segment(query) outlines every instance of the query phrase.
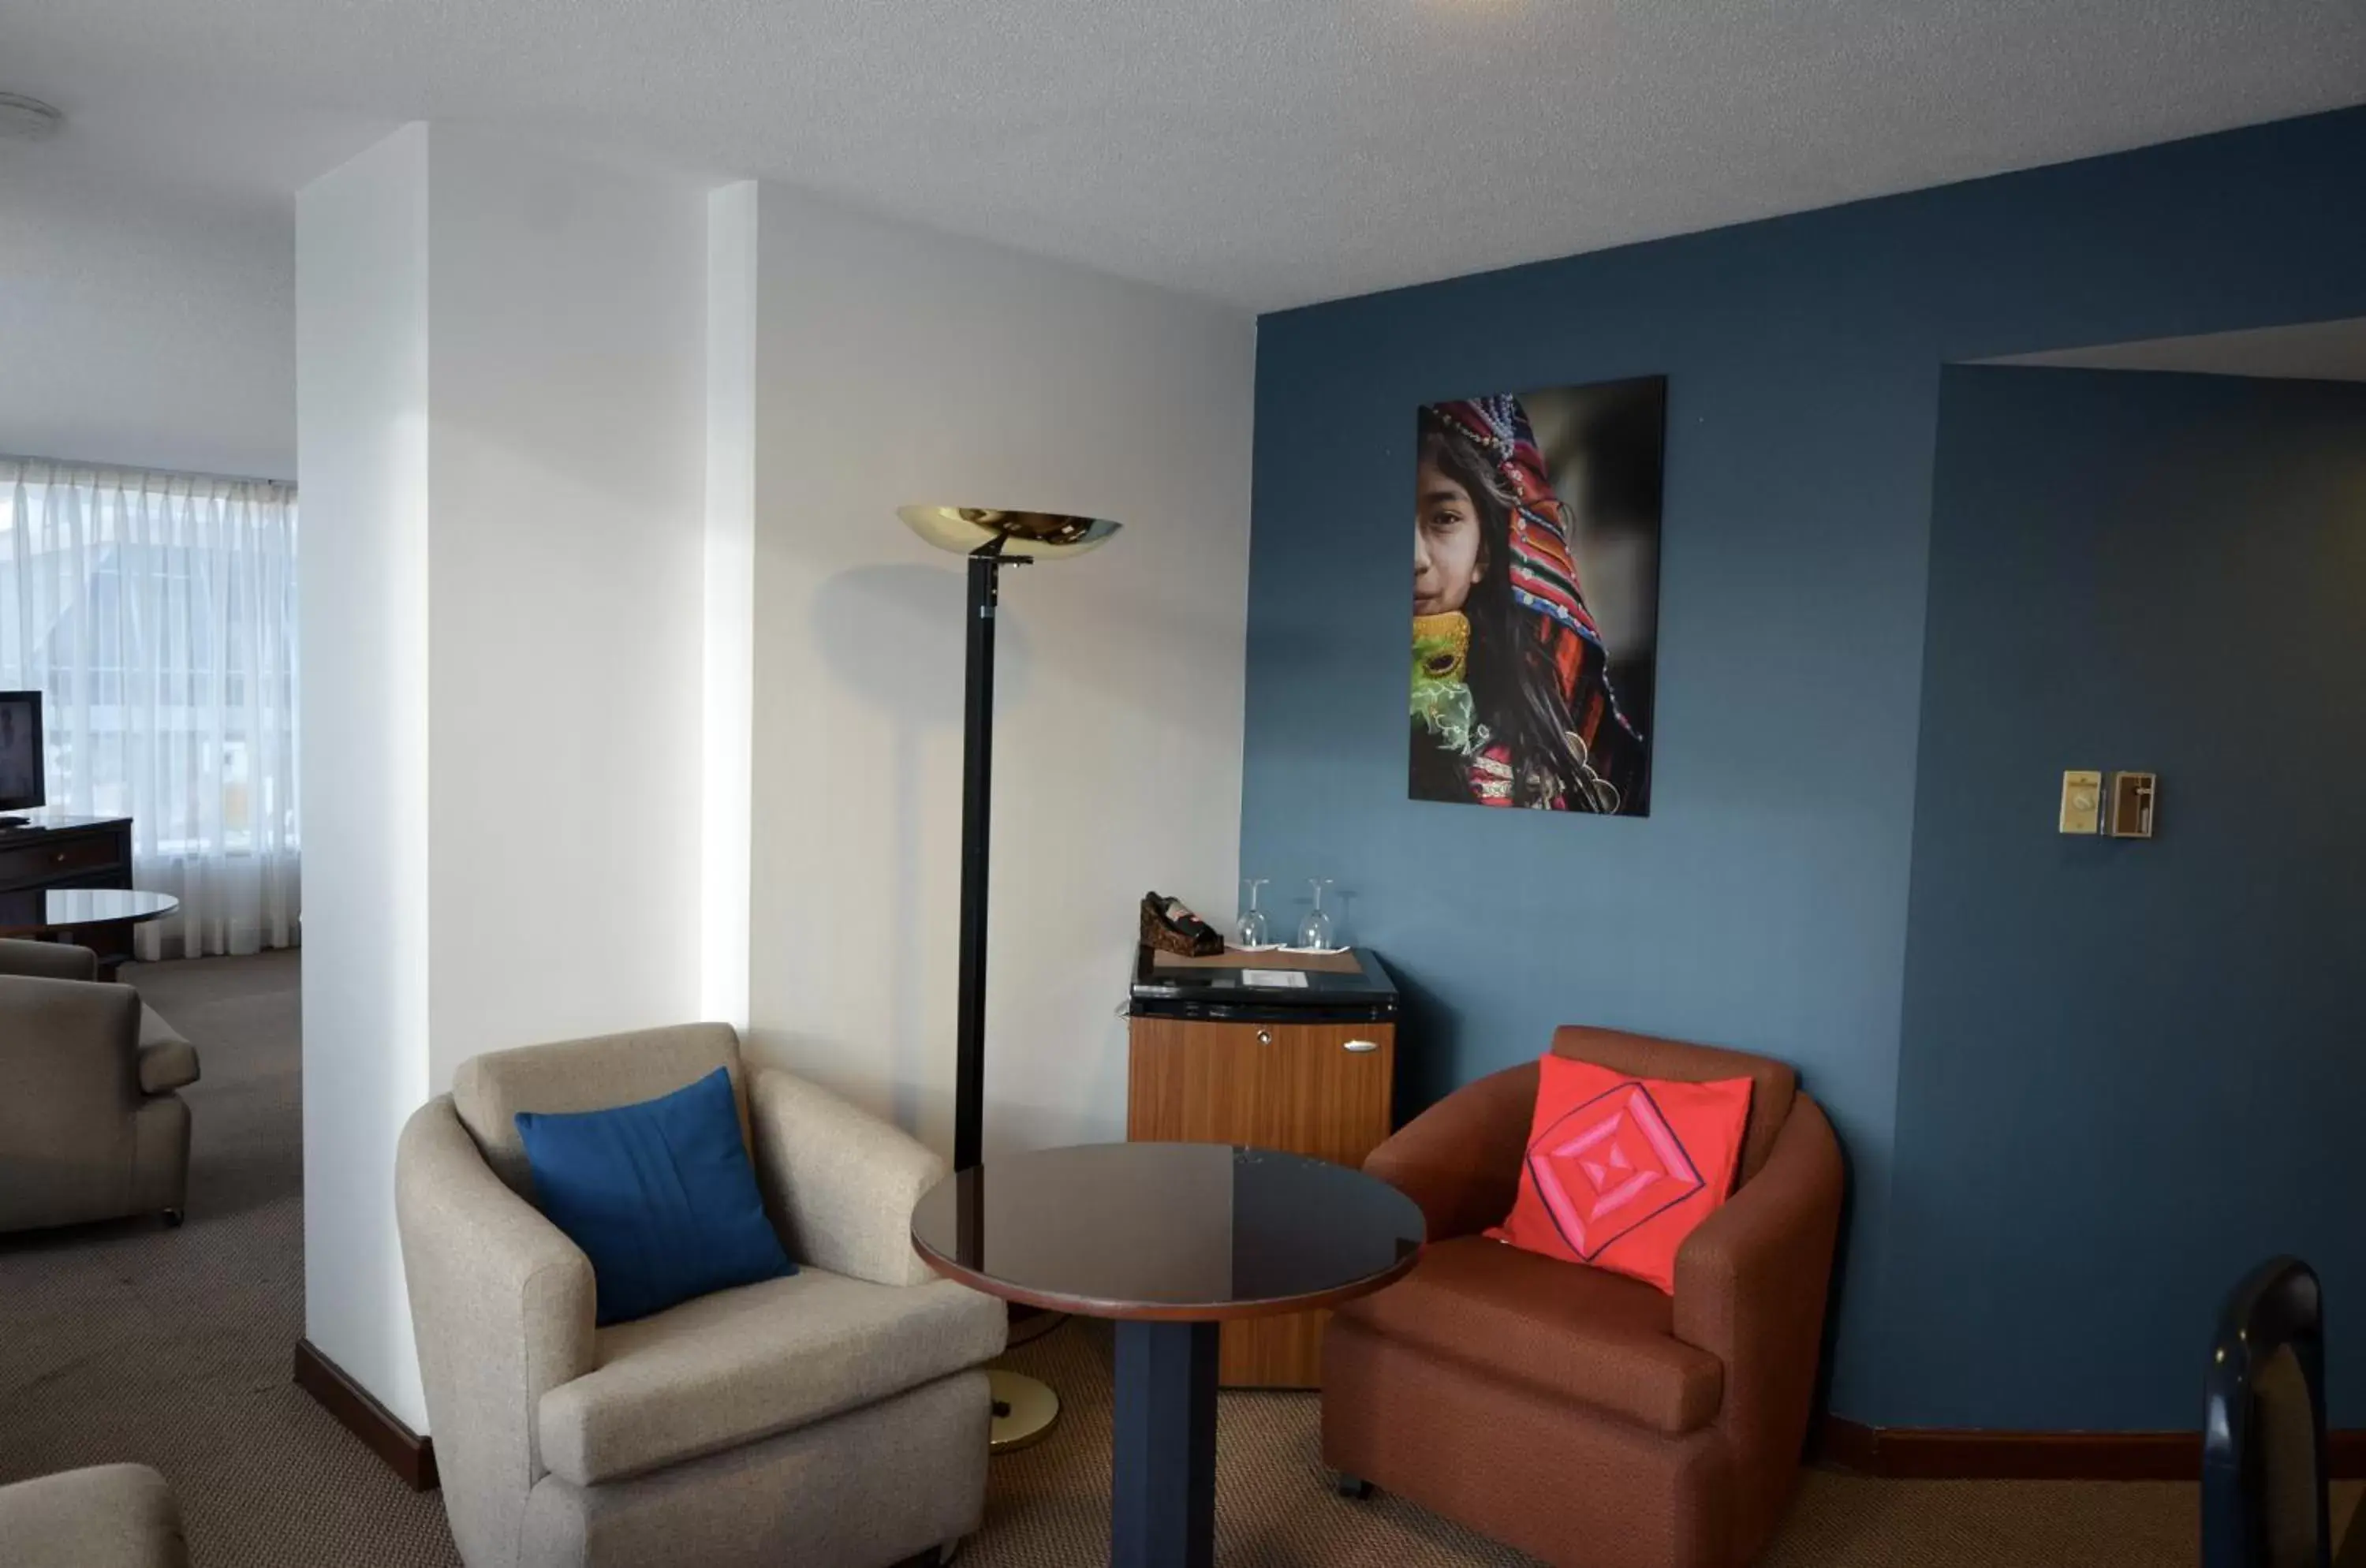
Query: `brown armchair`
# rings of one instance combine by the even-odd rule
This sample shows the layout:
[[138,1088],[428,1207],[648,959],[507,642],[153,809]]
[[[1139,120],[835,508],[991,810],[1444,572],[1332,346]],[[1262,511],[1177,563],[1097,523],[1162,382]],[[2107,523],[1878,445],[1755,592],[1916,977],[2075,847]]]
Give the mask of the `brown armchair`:
[[1729,1568],[1752,1560],[1780,1517],[1796,1483],[1813,1394],[1843,1186],[1840,1152],[1827,1120],[1786,1064],[1763,1057],[1610,1031],[1564,1026],[1553,1037],[1553,1053],[1641,1077],[1696,1081],[1749,1077],[1755,1084],[1735,1192],[1680,1247],[1673,1298],[1629,1277],[1514,1249],[1481,1235],[1511,1211],[1537,1094],[1538,1066],[1528,1063],[1472,1082],[1431,1108],[1376,1150],[1364,1167],[1415,1199],[1427,1219],[1430,1242],[1415,1269],[1388,1289],[1339,1308],[1325,1336],[1323,1418],[1324,1457],[1351,1492],[1372,1483],[1561,1568]]

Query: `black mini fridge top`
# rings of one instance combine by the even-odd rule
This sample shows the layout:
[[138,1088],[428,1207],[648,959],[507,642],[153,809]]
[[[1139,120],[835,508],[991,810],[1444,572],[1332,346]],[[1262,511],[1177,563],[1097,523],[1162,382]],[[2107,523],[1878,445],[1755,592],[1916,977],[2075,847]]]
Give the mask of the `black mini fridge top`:
[[1378,958],[1367,950],[1353,947],[1328,953],[1227,950],[1220,954],[1199,958],[1172,953],[1138,944],[1127,1011],[1132,1017],[1290,1023],[1345,1023],[1394,1021],[1398,1015],[1398,992]]

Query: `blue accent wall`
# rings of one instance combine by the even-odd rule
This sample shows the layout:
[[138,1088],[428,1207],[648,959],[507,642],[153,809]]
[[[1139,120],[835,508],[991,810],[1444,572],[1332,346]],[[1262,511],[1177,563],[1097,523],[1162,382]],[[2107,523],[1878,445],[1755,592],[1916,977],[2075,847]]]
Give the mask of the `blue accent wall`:
[[[2366,1422],[2366,1247],[2358,1147],[2366,1089],[2366,385],[2062,370],[1971,368],[1947,372],[1941,404],[1887,1308],[1887,1411],[1904,1426],[2167,1429],[2198,1423],[2198,1359],[2219,1303],[2236,1276],[2277,1251],[2307,1257],[2324,1278],[2332,1318],[2331,1405],[2337,1425]],[[2154,840],[2065,838],[2051,829],[2061,770],[2156,771],[2162,797]]]
[[[1407,1114],[1458,1083],[1541,1052],[1555,1023],[1583,1021],[1734,1045],[1790,1058],[1832,1112],[1852,1160],[1852,1201],[1831,1369],[1833,1409],[1877,1424],[1912,1407],[1882,1331],[1896,1142],[1934,453],[1943,365],[2007,353],[2366,314],[2366,112],[2353,111],[1267,316],[1259,322],[1242,866],[1287,901],[1313,874],[1338,879],[1348,935],[1382,953],[1405,985],[1411,1008],[1399,1108]],[[1579,818],[1417,802],[1405,797],[1408,543],[1414,408],[1440,398],[1658,373],[1670,377],[1652,813],[1646,820]]]

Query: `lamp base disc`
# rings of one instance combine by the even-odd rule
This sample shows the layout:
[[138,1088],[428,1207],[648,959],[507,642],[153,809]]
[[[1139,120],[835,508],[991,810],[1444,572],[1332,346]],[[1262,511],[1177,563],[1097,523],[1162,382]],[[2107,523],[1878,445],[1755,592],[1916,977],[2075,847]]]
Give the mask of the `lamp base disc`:
[[994,1413],[990,1427],[989,1450],[993,1455],[1016,1451],[1042,1440],[1056,1426],[1061,1411],[1059,1397],[1050,1386],[1034,1378],[1005,1371],[988,1371]]

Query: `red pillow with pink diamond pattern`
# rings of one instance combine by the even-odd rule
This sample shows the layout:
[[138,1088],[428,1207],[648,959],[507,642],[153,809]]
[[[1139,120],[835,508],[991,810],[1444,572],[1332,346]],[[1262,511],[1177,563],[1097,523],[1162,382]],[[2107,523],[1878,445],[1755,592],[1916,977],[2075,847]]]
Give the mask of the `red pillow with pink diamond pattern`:
[[1686,1236],[1727,1199],[1733,1186],[1750,1108],[1752,1079],[1697,1083],[1643,1078],[1549,1054],[1542,1058],[1536,1106],[1513,1211],[1489,1235],[1538,1254],[1626,1273],[1673,1294],[1676,1252]]

